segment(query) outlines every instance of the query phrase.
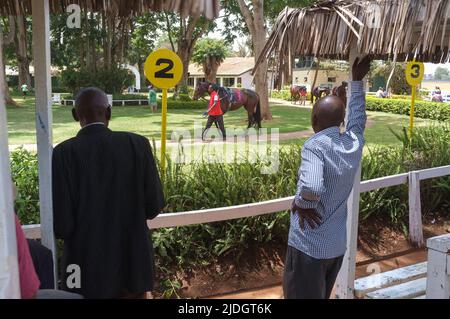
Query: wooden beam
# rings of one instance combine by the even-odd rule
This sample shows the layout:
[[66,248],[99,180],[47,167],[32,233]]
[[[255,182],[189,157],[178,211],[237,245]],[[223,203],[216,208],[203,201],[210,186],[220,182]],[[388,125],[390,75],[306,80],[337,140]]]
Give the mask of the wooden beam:
[[413,171],[409,173],[408,181],[409,183],[408,193],[409,193],[408,199],[409,205],[409,239],[414,246],[418,247],[423,247],[424,243],[422,219],[421,203],[420,194],[420,180],[418,171]]
[[[0,299],[11,298],[20,298],[20,291],[18,267],[18,261],[16,237],[13,207],[13,201],[8,140],[7,120],[5,100],[3,90],[5,83],[3,72],[0,72]],[[3,67],[2,50],[2,34],[0,31],[0,71]]]
[[36,128],[38,159],[39,181],[40,216],[42,231],[42,244],[52,250],[55,270],[55,284],[57,279],[57,268],[56,249],[53,228],[52,178],[51,164],[53,147],[52,142],[52,98],[51,94],[50,51],[49,0],[32,0],[32,17],[33,51],[35,74],[36,120]]
[[[356,263],[357,242],[358,232],[359,210],[360,191],[359,189],[361,181],[361,165],[359,165],[355,177],[352,192],[351,192],[347,202],[347,248],[341,268],[336,283],[336,298],[343,299],[354,299],[354,287]],[[353,41],[350,50],[349,62],[350,66],[349,73],[350,82],[348,87],[347,110],[345,117],[345,123],[348,123],[349,106],[352,89],[351,80],[352,82],[352,67],[354,62],[357,57],[361,57],[357,51],[357,42]]]

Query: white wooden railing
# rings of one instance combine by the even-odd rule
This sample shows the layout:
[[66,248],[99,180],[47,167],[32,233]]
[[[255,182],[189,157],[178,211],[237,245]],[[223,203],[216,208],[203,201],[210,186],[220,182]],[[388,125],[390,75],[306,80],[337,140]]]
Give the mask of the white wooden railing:
[[[161,214],[156,218],[148,223],[149,229],[154,229],[166,227],[173,227],[214,222],[254,216],[278,212],[290,209],[293,198],[293,196],[255,203],[218,208],[182,212],[165,214]],[[450,175],[450,165],[438,167],[378,178],[361,182],[360,187],[360,193],[362,193],[374,190],[409,183],[409,202],[410,232],[416,232],[420,227],[420,233],[411,237],[411,239],[420,239],[416,243],[423,242],[423,236],[421,230],[420,186],[417,181],[443,176]],[[40,238],[40,224],[22,226],[28,238]],[[419,227],[415,227],[418,221],[420,221]]]

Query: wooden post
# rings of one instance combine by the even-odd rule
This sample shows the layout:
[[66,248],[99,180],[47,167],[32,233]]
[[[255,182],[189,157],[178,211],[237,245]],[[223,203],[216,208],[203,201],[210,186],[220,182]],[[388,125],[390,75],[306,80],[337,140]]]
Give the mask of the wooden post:
[[418,247],[423,247],[424,243],[422,224],[421,202],[420,197],[420,183],[419,172],[413,171],[409,173],[408,177],[409,189],[408,188],[409,196],[409,238],[412,244]]
[[[18,261],[16,237],[13,207],[13,201],[8,140],[7,120],[5,100],[3,89],[5,84],[5,80],[3,76],[3,72],[0,72],[0,299],[11,298],[20,298],[20,291],[18,267]],[[3,67],[2,55],[2,33],[0,29],[0,71]]]
[[50,39],[49,16],[49,0],[32,0],[32,22],[33,44],[33,52],[35,71],[36,125],[37,146],[38,154],[39,184],[40,214],[42,237],[42,244],[52,250],[53,255],[55,280],[55,288],[57,277],[57,268],[56,249],[53,228],[52,181],[52,152],[53,148],[52,141],[52,105],[51,86],[50,63]]
[[427,241],[428,253],[427,274],[427,278],[426,299],[450,299],[450,234],[446,234],[428,239]]
[[[354,286],[356,262],[357,240],[358,234],[359,206],[360,194],[359,190],[361,179],[361,167],[359,164],[355,177],[352,192],[351,192],[347,202],[347,249],[336,283],[336,298],[343,299],[354,299]],[[352,80],[352,67],[354,62],[357,57],[362,57],[357,53],[356,41],[353,41],[349,56],[350,69],[349,70],[349,79]],[[348,110],[352,88],[351,83],[350,82],[348,88],[347,109],[345,119],[345,123],[348,124]]]

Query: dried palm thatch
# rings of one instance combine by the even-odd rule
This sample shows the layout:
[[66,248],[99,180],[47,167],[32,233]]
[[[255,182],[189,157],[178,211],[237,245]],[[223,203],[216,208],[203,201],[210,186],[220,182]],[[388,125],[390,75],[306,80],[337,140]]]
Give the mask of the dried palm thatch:
[[[78,4],[83,10],[99,12],[104,12],[108,14],[115,14],[121,16],[135,16],[150,11],[171,11],[178,12],[184,17],[191,15],[202,15],[211,20],[218,15],[220,9],[219,4],[219,0],[49,0],[50,12],[65,12],[67,7],[72,4]],[[0,0],[0,15],[22,15],[31,14],[31,0]]]
[[292,65],[290,60],[294,56],[311,56],[335,59],[348,59],[350,48],[352,41],[357,41],[357,48],[360,53],[370,54],[379,59],[387,59],[392,58],[396,60],[416,58],[418,60],[432,62],[448,62],[450,57],[450,23],[446,23],[450,17],[450,0],[376,0],[356,1],[339,0],[322,2],[307,8],[286,8],[279,15],[264,49],[258,59],[257,66],[264,60],[277,55],[278,72],[283,65]]

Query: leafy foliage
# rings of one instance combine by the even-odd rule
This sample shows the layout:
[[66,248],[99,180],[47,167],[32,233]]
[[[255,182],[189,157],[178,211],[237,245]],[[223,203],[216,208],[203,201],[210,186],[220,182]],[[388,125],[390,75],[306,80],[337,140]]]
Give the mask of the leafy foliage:
[[[398,98],[394,99],[385,99],[370,97],[366,97],[366,106],[367,110],[372,111],[378,111],[391,113],[398,114],[409,115],[410,111],[410,100]],[[433,120],[448,121],[450,120],[450,103],[440,103],[424,101],[415,101],[415,110],[414,115],[415,117],[433,119]]]
[[99,88],[109,94],[117,93],[121,93],[123,89],[131,85],[134,81],[134,77],[127,70],[114,67],[110,68],[104,68],[100,69],[94,74],[85,69],[79,70],[71,69],[64,70],[61,75],[61,81],[66,90],[74,94],[82,88],[94,86]]

